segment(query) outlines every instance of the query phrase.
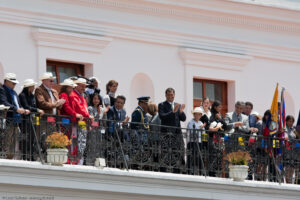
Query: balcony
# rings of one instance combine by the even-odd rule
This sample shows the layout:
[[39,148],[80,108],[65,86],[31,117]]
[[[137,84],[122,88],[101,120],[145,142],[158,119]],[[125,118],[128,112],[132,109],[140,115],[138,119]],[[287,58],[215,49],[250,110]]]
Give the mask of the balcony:
[[[202,132],[194,130],[178,129],[171,127],[147,127],[141,124],[123,124],[113,121],[102,120],[93,122],[88,120],[78,123],[65,116],[52,116],[48,115],[41,118],[37,116],[26,117],[17,122],[15,118],[6,117],[6,113],[2,113],[0,120],[1,148],[0,171],[0,196],[15,199],[19,198],[62,199],[174,199],[235,199],[239,198],[246,199],[298,199],[300,194],[300,186],[296,184],[298,180],[299,162],[299,154],[298,141],[290,141],[287,146],[286,141],[276,138],[251,137],[247,135],[227,135],[222,132]],[[79,147],[77,153],[74,153],[74,146],[69,148],[69,163],[62,166],[54,166],[47,164],[45,138],[54,131],[60,131],[66,134],[71,138],[74,145]],[[249,151],[253,161],[250,165],[248,180],[241,182],[235,182],[228,178],[228,163],[223,159],[225,155],[239,149]],[[7,151],[7,135],[11,130],[15,133],[11,151]],[[292,166],[293,168],[292,184],[285,184],[287,169]],[[104,158],[107,166],[103,168],[95,167],[96,158]],[[83,157],[83,165],[75,165]],[[263,148],[265,153],[260,152],[263,145],[273,148]],[[277,154],[280,148],[281,154]]]

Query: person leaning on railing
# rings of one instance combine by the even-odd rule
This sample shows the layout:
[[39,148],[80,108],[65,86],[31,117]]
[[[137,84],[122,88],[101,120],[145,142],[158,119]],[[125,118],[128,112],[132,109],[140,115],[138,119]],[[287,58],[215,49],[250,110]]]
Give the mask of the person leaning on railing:
[[203,124],[200,120],[200,119],[204,113],[203,114],[203,110],[199,107],[197,107],[191,112],[194,116],[194,118],[188,122],[187,129],[187,153],[188,151],[187,161],[188,173],[191,174],[200,174],[202,166],[203,166],[202,159],[200,156],[200,148],[202,140],[201,135],[205,128],[206,124]]
[[158,111],[158,107],[154,102],[150,102],[148,105],[148,113],[152,116],[148,119],[149,121],[151,133],[156,135],[159,134],[160,130],[161,121],[159,117]]
[[[87,120],[89,119],[93,120],[93,117],[89,115],[88,109],[88,105],[85,98],[84,98],[83,94],[87,85],[87,83],[86,79],[82,78],[79,78],[73,82],[77,85],[74,89],[69,96],[70,100],[70,102],[73,106],[75,112],[82,115],[85,119],[85,121],[89,121]],[[77,133],[73,133],[71,134],[76,134],[78,135],[73,135],[74,138],[77,138],[78,142],[78,146],[77,147],[78,151],[77,154],[76,153],[76,152],[73,154],[77,155],[79,155],[80,159],[78,164],[82,165],[84,163],[86,155],[86,144],[88,131],[86,127],[82,126],[79,126],[78,131],[75,132]],[[86,122],[82,122],[85,123],[87,123]]]
[[[23,159],[30,160],[35,160],[37,159],[36,155],[38,155],[37,143],[36,139],[37,139],[34,134],[36,133],[33,129],[33,119],[30,117],[34,117],[34,115],[29,115],[27,116],[26,116],[22,126],[22,131],[25,135],[26,133],[26,138],[22,141],[21,142],[21,147],[23,154]],[[33,92],[37,83],[33,81],[35,80],[30,79],[26,79],[24,82],[22,91],[19,95],[20,102],[23,107],[24,108],[29,110],[33,113],[39,114],[41,116],[45,115],[43,110],[37,108],[35,97],[34,98]]]
[[294,152],[292,151],[295,151],[295,147],[296,139],[299,139],[299,134],[296,130],[296,127],[294,126],[293,125],[295,121],[294,117],[290,115],[289,114],[286,118],[286,127],[284,131],[285,143],[286,143],[285,148],[284,156],[285,162],[284,161],[285,173],[286,183],[294,183],[293,179],[293,175],[295,172],[296,162],[297,164],[298,158],[299,156]]
[[243,102],[239,101],[238,100],[235,104],[235,111],[233,112],[226,113],[225,122],[227,124],[229,131],[229,136],[231,137],[235,137],[234,142],[236,143],[240,141],[238,140],[246,140],[249,138],[244,138],[245,135],[249,135],[250,130],[249,125],[248,117],[246,115],[242,114],[243,108],[245,104]]
[[[209,129],[210,134],[209,135],[211,141],[210,144],[212,144],[210,150],[213,150],[217,152],[216,156],[215,156],[209,152],[209,161],[216,160],[217,166],[218,164],[221,169],[222,173],[221,177],[225,177],[225,167],[224,158],[226,151],[223,147],[224,147],[224,133],[227,129],[228,127],[221,113],[222,107],[221,101],[215,100],[212,105]],[[209,171],[209,175],[215,176],[217,175],[215,171]]]
[[70,79],[65,79],[60,85],[62,86],[60,90],[59,98],[65,100],[65,102],[60,109],[60,114],[72,117],[72,121],[75,122],[76,122],[76,118],[80,120],[83,120],[83,115],[76,112],[73,105],[72,104],[70,99],[70,95],[73,91],[73,90],[77,85]]
[[2,151],[5,151],[6,158],[11,159],[13,158],[18,159],[20,158],[19,151],[19,140],[20,130],[19,126],[21,122],[21,115],[23,114],[27,115],[31,113],[29,110],[23,108],[20,102],[19,98],[17,94],[14,90],[15,86],[19,83],[16,78],[16,75],[12,73],[5,74],[4,83],[2,87],[0,87],[0,105],[2,104],[9,107],[9,112],[7,113],[6,128],[4,138],[1,142],[2,142]]
[[57,109],[60,109],[65,102],[65,100],[63,99],[59,99],[58,93],[54,88],[53,90],[55,76],[54,78],[52,74],[47,72],[43,74],[43,76],[39,79],[43,82],[42,83],[39,87],[36,88],[35,92],[35,96],[37,104],[37,107],[45,112],[44,113],[57,115],[58,114]]
[[107,119],[107,113],[110,107],[110,106],[103,108],[102,99],[99,93],[95,92],[90,96],[90,106],[88,107],[89,115],[95,117],[93,118],[99,120],[106,119]]

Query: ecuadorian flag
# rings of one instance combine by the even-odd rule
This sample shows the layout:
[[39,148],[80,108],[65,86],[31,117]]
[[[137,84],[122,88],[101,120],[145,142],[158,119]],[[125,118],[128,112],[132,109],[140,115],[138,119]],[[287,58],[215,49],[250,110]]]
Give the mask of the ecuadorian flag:
[[270,111],[271,113],[271,122],[269,128],[269,134],[272,135],[277,133],[278,129],[278,83],[277,83],[273,98],[273,99]]

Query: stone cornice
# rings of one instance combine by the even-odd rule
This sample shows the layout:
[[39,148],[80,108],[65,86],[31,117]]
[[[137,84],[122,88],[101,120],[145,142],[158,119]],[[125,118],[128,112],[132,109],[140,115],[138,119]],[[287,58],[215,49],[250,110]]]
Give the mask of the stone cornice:
[[10,192],[15,190],[20,191],[27,188],[26,193],[34,192],[34,194],[41,190],[45,191],[44,194],[50,193],[55,196],[70,194],[74,194],[73,192],[80,191],[79,196],[84,199],[95,198],[96,195],[105,194],[109,194],[106,199],[115,195],[124,196],[120,199],[132,199],[138,195],[141,197],[133,199],[187,199],[191,198],[200,199],[237,199],[243,197],[243,199],[250,200],[254,198],[259,199],[283,199],[287,197],[290,199],[298,199],[300,191],[299,185],[279,185],[278,183],[258,182],[254,181],[236,182],[229,179],[184,175],[154,172],[136,171],[132,170],[128,171],[115,169],[106,168],[102,170],[94,167],[86,166],[78,166],[66,165],[62,167],[45,165],[36,162],[1,160],[0,161],[0,192],[2,187],[11,188],[4,192]]
[[259,5],[234,2],[227,0],[211,0],[207,1],[193,0],[55,0],[57,1],[74,3],[78,3],[82,5],[89,6],[93,5],[102,7],[104,6],[125,11],[134,12],[141,14],[178,18],[189,20],[206,22],[220,24],[236,25],[254,29],[278,32],[288,32],[296,34],[300,32],[300,12],[281,8],[263,6]]
[[60,48],[67,49],[75,51],[87,52],[92,53],[101,53],[101,51],[113,40],[110,38],[98,36],[94,36],[83,34],[67,32],[47,29],[35,28],[32,33],[37,45],[39,46],[50,47]]
[[185,48],[184,48],[180,50],[180,54],[182,58],[185,65],[197,66],[213,68],[217,68],[225,70],[242,71],[245,66],[251,61],[252,57],[244,55],[232,54],[220,52],[216,52],[204,50]]
[[[99,37],[107,36],[113,38],[119,38],[160,44],[199,49],[204,49],[209,51],[224,52],[231,54],[249,55],[249,56],[295,62],[300,62],[300,48],[291,48],[287,46],[265,44],[261,43],[248,42],[236,39],[229,39],[204,35],[198,32],[192,33],[187,32],[183,29],[171,30],[162,29],[161,27],[148,27],[147,24],[126,24],[122,22],[105,20],[98,18],[88,17],[57,12],[49,12],[42,7],[22,9],[12,3],[8,3],[5,6],[0,4],[0,21],[3,22],[38,27],[42,27],[46,29],[61,30],[68,32],[78,33],[84,38],[88,35]],[[83,5],[82,9],[86,9],[85,12],[89,11],[88,6],[93,7],[98,4],[100,8],[108,11],[112,8],[117,8],[120,10],[120,5],[126,10],[134,8],[138,10],[140,4],[144,2],[144,6],[157,6],[157,4],[163,2],[167,3],[172,1],[162,0],[161,1],[155,0],[94,0],[54,0],[53,3],[65,3],[64,7],[70,3],[74,4],[78,3],[79,7]],[[278,15],[285,19],[290,19],[290,22],[277,21],[276,30],[286,30],[285,34],[287,37],[294,31],[300,36],[300,25],[294,21],[300,20],[300,16],[293,21],[289,15],[295,14],[293,11],[283,10],[286,16],[280,12]],[[168,9],[181,9],[181,12],[196,12],[197,8],[191,8],[184,10],[179,2],[185,2],[185,4],[192,2],[198,2],[198,0],[173,0],[179,5],[173,5]],[[256,19],[253,23],[262,31],[270,31],[269,25],[263,26],[258,24],[265,20]],[[210,11],[210,16],[212,13],[216,17],[225,21],[219,23],[226,25],[226,18],[221,17],[220,13]],[[150,7],[148,12],[146,8],[145,12],[137,11],[146,16],[153,15],[154,10]],[[215,2],[217,10],[223,3],[216,0],[204,1],[205,2]],[[288,33],[288,29],[282,28],[285,25],[296,27],[293,31]],[[247,5],[235,10],[243,10],[248,9],[247,14],[252,10]],[[248,20],[245,16],[239,19],[240,15],[235,15],[235,20]],[[275,12],[272,7],[265,10],[266,14]],[[228,1],[230,5],[232,10],[236,4]],[[211,17],[205,17],[210,23]],[[132,8],[132,4],[139,5]],[[251,28],[246,25],[245,29]],[[300,15],[299,11],[295,16]],[[165,16],[171,17],[167,13]],[[189,19],[192,21],[198,19]],[[258,6],[256,9],[262,8]],[[93,48],[91,52],[95,52]],[[171,15],[174,12],[170,11]]]

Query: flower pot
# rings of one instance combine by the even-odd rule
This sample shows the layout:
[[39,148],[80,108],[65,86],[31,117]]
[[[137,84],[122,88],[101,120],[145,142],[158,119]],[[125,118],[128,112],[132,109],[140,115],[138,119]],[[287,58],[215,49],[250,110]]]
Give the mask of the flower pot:
[[50,163],[52,165],[56,165],[61,166],[65,163],[67,162],[68,154],[68,150],[66,149],[59,148],[55,148],[53,149],[47,149],[47,163]]
[[248,169],[250,168],[246,165],[231,165],[233,166],[229,166],[229,176],[231,179],[232,177],[234,181],[244,181],[248,176]]

